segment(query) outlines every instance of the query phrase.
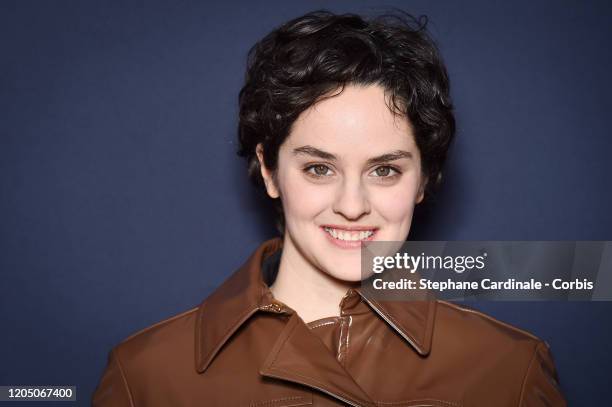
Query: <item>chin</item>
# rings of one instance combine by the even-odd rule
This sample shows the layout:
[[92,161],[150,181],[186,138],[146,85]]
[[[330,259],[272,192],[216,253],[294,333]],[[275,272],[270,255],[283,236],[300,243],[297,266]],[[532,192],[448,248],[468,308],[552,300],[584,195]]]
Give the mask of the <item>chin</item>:
[[339,271],[341,272],[335,271],[333,272],[327,272],[327,274],[343,282],[358,282],[362,280],[361,272],[360,271],[356,273],[353,271],[345,272]]

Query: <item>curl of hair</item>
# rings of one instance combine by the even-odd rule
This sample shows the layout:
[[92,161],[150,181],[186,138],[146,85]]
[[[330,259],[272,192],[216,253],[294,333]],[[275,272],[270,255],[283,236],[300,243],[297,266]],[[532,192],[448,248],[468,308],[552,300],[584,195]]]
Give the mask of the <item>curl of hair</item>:
[[[274,173],[277,168],[279,148],[290,133],[291,127],[301,113],[323,98],[338,94],[347,85],[381,85],[388,96],[388,107],[394,112],[408,117],[422,158],[422,172],[426,179],[425,198],[429,198],[440,182],[449,147],[455,135],[455,121],[449,93],[449,81],[447,72],[436,45],[426,30],[427,21],[425,17],[415,18],[399,10],[367,20],[357,14],[337,14],[324,10],[318,10],[292,20],[275,29],[254,45],[248,53],[245,82],[239,94],[238,155],[247,159],[249,175],[256,185],[265,191],[256,152],[257,143],[262,143],[264,150],[264,165]],[[279,200],[275,200],[279,216],[277,225],[282,235],[284,228],[284,220]]]

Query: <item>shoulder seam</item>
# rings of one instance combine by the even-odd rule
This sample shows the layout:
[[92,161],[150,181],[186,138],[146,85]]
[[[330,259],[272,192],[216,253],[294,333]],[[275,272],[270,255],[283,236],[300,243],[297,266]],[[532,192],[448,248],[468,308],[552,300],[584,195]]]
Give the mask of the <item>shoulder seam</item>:
[[194,312],[198,310],[199,306],[190,309],[173,316],[160,321],[144,328],[130,335],[121,341],[120,343],[124,343],[135,337],[139,335],[155,328],[159,326],[170,322],[174,320]]
[[125,373],[118,354],[116,350],[114,349],[113,348],[112,352],[117,363],[122,380],[127,392],[129,401],[131,407],[135,407],[135,406],[130,388],[126,378]]
[[457,310],[465,312],[474,314],[482,317],[497,324],[501,325],[505,327],[523,334],[536,341],[541,342],[541,339],[535,335],[527,331],[512,325],[499,320],[491,316],[479,311],[473,309],[467,308],[462,307],[456,304],[442,300],[437,300],[438,303],[441,303]]
[[535,347],[524,377],[522,381],[521,390],[519,396],[518,404],[517,407],[520,407],[523,403],[523,399],[525,387],[529,373],[531,369],[536,358],[538,347],[539,349],[540,343],[541,342],[538,342]]

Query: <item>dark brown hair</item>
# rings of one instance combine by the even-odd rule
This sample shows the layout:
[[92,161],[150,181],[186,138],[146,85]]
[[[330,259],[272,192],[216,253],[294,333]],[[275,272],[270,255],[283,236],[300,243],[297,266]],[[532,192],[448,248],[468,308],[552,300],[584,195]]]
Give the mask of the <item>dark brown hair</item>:
[[[443,167],[449,146],[454,137],[455,123],[449,92],[449,82],[447,72],[436,46],[426,31],[427,18],[416,19],[400,11],[367,20],[356,14],[336,14],[322,9],[292,20],[275,29],[254,45],[249,52],[244,86],[239,93],[239,155],[247,159],[249,176],[259,187],[264,188],[256,152],[257,143],[262,143],[264,150],[264,163],[273,173],[277,167],[279,148],[290,133],[291,127],[299,115],[331,92],[348,84],[382,86],[390,96],[390,110],[408,117],[414,132],[416,144],[422,156],[422,171],[427,180],[425,195],[427,199],[440,182]],[[279,212],[278,227],[282,234],[284,229],[284,218],[279,200],[274,201]]]

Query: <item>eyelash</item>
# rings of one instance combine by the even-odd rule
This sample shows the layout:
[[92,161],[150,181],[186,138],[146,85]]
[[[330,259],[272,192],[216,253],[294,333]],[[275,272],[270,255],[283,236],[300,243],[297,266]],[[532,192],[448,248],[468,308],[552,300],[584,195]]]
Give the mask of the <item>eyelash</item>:
[[[319,179],[330,175],[320,175],[310,170],[313,170],[317,167],[325,167],[326,169],[331,170],[331,167],[325,164],[312,164],[307,166],[303,169],[304,173],[314,178]],[[389,165],[382,165],[373,169],[372,173],[373,172],[381,168],[389,168],[390,170],[395,172],[395,174],[384,176],[375,176],[375,178],[388,179],[392,179],[398,177],[402,173],[399,169],[393,166]]]

